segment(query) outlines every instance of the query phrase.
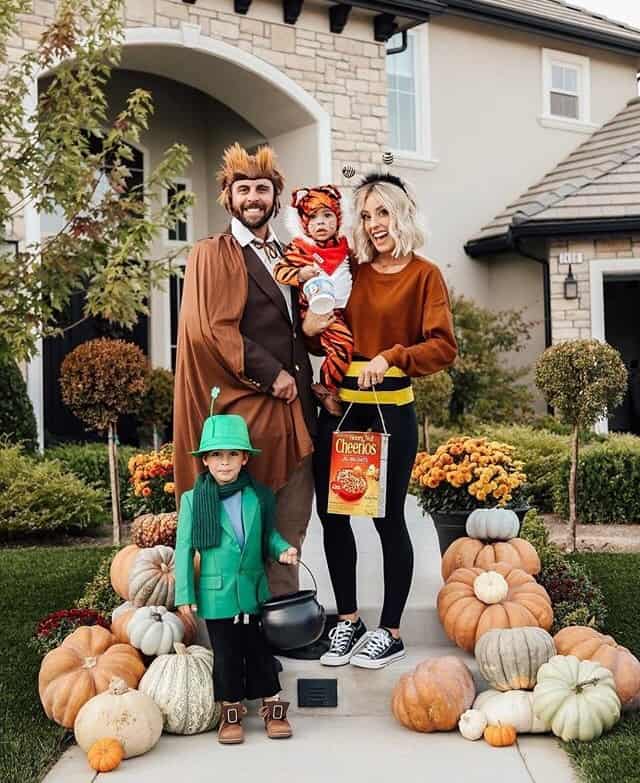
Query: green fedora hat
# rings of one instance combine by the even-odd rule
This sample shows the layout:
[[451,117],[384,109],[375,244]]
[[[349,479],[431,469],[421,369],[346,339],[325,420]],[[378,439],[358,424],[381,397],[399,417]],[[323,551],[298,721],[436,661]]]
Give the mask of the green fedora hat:
[[190,453],[195,456],[202,456],[207,453],[216,450],[238,450],[245,451],[255,454],[260,453],[260,449],[255,449],[251,443],[246,422],[241,416],[229,414],[210,415],[205,421],[202,430],[199,449]]

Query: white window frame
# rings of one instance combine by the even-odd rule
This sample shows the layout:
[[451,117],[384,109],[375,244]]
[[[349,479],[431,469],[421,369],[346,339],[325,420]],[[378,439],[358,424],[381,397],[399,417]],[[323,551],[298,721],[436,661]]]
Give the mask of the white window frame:
[[429,42],[429,24],[425,23],[407,32],[414,45],[414,62],[416,125],[416,150],[402,150],[391,148],[395,162],[407,168],[428,169],[434,168],[438,161],[433,160],[431,146],[431,125],[430,121],[431,111]]
[[[163,243],[165,247],[180,248],[186,247],[193,242],[194,231],[192,207],[187,208],[186,217],[186,226],[187,240],[173,240],[169,238],[169,228],[165,229],[163,237]],[[176,185],[184,185],[187,192],[192,190],[191,178],[175,177],[171,181]],[[168,188],[163,188],[162,198],[164,207],[168,205]]]
[[[538,118],[541,126],[578,132],[591,132],[599,126],[591,122],[591,87],[590,58],[562,51],[542,48],[542,113]],[[552,73],[553,65],[577,69],[578,85],[578,106],[579,114],[578,118],[571,118],[551,114]]]

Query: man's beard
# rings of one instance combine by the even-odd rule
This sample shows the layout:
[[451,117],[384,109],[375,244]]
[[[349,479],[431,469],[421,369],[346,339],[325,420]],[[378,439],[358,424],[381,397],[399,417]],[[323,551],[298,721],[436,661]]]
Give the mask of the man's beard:
[[232,214],[246,227],[251,230],[258,229],[262,227],[269,222],[275,211],[275,201],[269,209],[268,208],[260,218],[253,220],[249,220],[245,217],[242,209],[232,209]]

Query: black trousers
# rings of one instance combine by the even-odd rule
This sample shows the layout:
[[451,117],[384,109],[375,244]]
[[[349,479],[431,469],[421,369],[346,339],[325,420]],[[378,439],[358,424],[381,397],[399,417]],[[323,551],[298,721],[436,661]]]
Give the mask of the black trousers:
[[[387,430],[390,435],[388,457],[386,509],[385,517],[373,520],[381,542],[383,554],[384,600],[380,622],[381,627],[398,628],[407,601],[413,574],[413,549],[405,521],[404,506],[418,442],[417,423],[415,407],[413,403],[402,406],[381,405]],[[317,510],[323,526],[324,549],[339,614],[350,614],[357,611],[356,584],[357,551],[350,517],[328,514],[327,509],[331,440],[340,420],[323,410],[320,415],[314,455],[314,470]],[[347,431],[383,431],[376,405],[354,404],[340,429]]]
[[219,701],[237,702],[246,699],[250,700],[274,696],[280,692],[281,687],[273,656],[269,650],[261,628],[260,619],[257,615],[247,615],[251,621],[246,625],[243,621],[245,615],[240,615],[240,621],[235,623],[233,618],[206,620],[207,627],[214,655],[213,682],[215,698]]

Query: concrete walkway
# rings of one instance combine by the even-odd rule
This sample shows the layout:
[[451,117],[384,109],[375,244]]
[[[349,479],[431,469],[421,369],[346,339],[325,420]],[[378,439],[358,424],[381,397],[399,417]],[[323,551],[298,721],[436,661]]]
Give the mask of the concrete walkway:
[[[277,783],[300,780],[304,783],[388,783],[398,776],[410,781],[445,781],[449,783],[481,783],[503,779],[516,783],[577,783],[567,756],[551,735],[522,735],[514,747],[495,750],[483,741],[469,743],[457,732],[424,735],[406,730],[393,719],[388,705],[393,687],[399,676],[425,658],[451,654],[459,655],[472,669],[478,690],[486,686],[474,665],[474,659],[446,640],[434,609],[435,597],[441,585],[439,552],[434,527],[420,512],[414,498],[407,499],[407,520],[415,551],[415,573],[402,631],[408,650],[407,658],[379,671],[354,670],[348,666],[333,670],[314,662],[284,659],[283,696],[292,701],[293,739],[281,741],[268,741],[254,707],[245,723],[247,740],[242,747],[221,747],[217,742],[215,732],[188,738],[163,734],[157,746],[144,756],[126,761],[108,779],[89,770],[84,753],[77,747],[70,748],[48,774],[43,783],[86,783],[112,780],[116,783],[199,783],[214,781]],[[358,573],[359,601],[367,624],[375,626],[382,597],[382,563],[378,537],[369,519],[355,519],[353,525],[358,541]],[[338,679],[338,709],[297,708],[295,683],[298,677],[334,678]],[[330,612],[334,603],[322,550],[320,522],[313,518],[302,555],[317,577],[319,598]]]

